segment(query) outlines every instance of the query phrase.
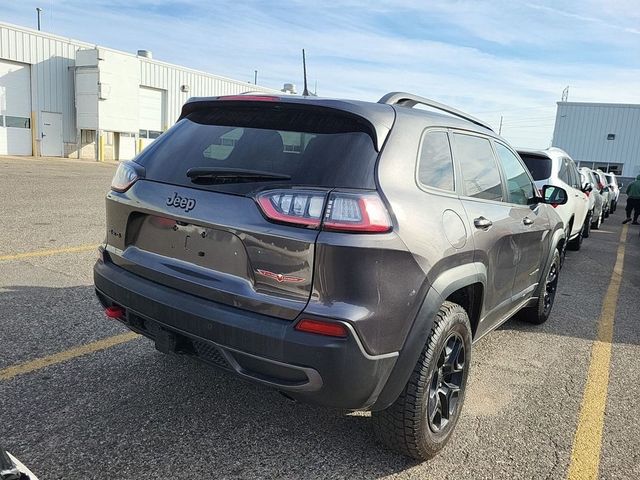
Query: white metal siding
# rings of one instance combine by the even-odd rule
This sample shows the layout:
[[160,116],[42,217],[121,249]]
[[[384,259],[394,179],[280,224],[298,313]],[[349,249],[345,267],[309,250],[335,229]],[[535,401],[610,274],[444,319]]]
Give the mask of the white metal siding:
[[[628,177],[640,174],[640,105],[579,103],[573,102],[559,102],[557,112],[553,140],[553,145],[566,151],[577,161],[603,163],[618,163],[623,164],[623,175]],[[615,140],[607,140],[607,134],[615,134]]]
[[31,64],[31,109],[36,112],[36,121],[33,127],[37,137],[40,133],[40,125],[39,112],[45,111],[62,113],[63,118],[63,137],[65,142],[76,142],[75,111],[73,81],[73,70],[75,51],[79,48],[88,48],[90,44],[5,24],[0,24],[0,59]]
[[[40,138],[41,128],[40,112],[44,111],[61,113],[63,121],[63,140],[72,147],[78,142],[76,120],[74,73],[76,51],[80,49],[94,49],[96,45],[8,24],[0,23],[0,59],[23,63],[31,65],[31,109],[36,115],[36,121],[32,127],[35,131],[36,138]],[[280,93],[276,90],[262,87],[197,71],[190,69],[109,49],[97,47],[102,50],[122,53],[139,60],[140,76],[140,86],[166,90],[164,120],[161,130],[171,126],[179,116],[183,104],[191,96],[212,96],[241,93],[250,90]],[[181,85],[189,85],[189,92],[181,92]]]
[[[175,123],[179,116],[183,105],[190,97],[229,95],[238,94],[250,91],[259,91],[267,93],[281,93],[276,90],[258,86],[247,83],[175,66],[144,58],[140,58],[141,77],[141,85],[148,87],[165,90],[167,94],[166,103],[166,120],[168,128]],[[189,92],[181,92],[182,85],[188,86]]]
[[0,60],[0,115],[3,119],[0,123],[0,154],[19,155],[32,155],[32,137],[31,128],[20,128],[30,125],[31,109],[30,84],[30,69],[29,65]]

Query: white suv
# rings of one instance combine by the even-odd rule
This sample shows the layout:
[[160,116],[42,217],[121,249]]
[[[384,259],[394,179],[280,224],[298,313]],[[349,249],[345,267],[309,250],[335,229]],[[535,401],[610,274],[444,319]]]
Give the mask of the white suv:
[[543,185],[548,184],[563,188],[567,191],[568,199],[566,204],[557,206],[556,211],[563,220],[567,237],[569,241],[567,246],[573,250],[579,250],[582,243],[584,231],[588,226],[587,224],[590,220],[588,216],[589,208],[589,202],[581,184],[581,177],[575,163],[565,151],[554,147],[544,150],[517,150],[530,171],[538,188],[541,189]]
[[619,198],[620,188],[618,184],[616,175],[612,173],[605,173],[605,177],[607,181],[610,188],[611,196],[611,200],[610,204],[611,208],[611,213],[614,213],[617,207],[617,203]]

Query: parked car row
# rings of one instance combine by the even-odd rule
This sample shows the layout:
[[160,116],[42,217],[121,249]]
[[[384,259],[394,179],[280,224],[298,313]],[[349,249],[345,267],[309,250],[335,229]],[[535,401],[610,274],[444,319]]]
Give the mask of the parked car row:
[[568,202],[564,205],[558,205],[557,210],[563,222],[568,241],[565,246],[573,250],[580,250],[583,239],[590,236],[591,229],[599,229],[601,225],[608,216],[615,211],[619,194],[619,188],[616,177],[613,173],[606,174],[600,170],[594,170],[583,166],[578,169],[573,159],[562,149],[552,147],[545,150],[519,150],[519,154],[527,166],[539,188],[546,184],[560,186],[568,192]]

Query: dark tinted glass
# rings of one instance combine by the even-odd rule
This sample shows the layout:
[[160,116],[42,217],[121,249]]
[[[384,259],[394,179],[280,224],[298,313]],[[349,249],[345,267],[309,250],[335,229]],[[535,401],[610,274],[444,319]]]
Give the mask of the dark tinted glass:
[[453,165],[447,132],[436,132],[426,133],[423,138],[419,163],[418,177],[420,182],[425,185],[441,189],[454,191],[454,176]]
[[509,201],[512,203],[527,205],[530,199],[534,197],[534,189],[528,174],[520,161],[513,152],[500,143],[496,143],[496,149],[507,180],[507,186],[509,194]]
[[5,127],[21,128],[25,128],[26,129],[30,128],[30,118],[26,117],[5,116]]
[[[358,119],[331,112],[332,111],[281,107],[213,108],[192,113],[180,121],[146,148],[135,161],[145,166],[147,179],[199,188],[236,193],[246,193],[262,186],[295,185],[326,187],[375,188],[374,170],[377,154],[366,124]],[[291,176],[290,180],[269,182],[244,179],[240,182],[193,184],[185,173],[192,167],[215,167],[254,170]]]
[[547,157],[520,153],[520,156],[524,162],[535,181],[540,181],[549,179],[551,175],[552,161]]
[[560,167],[559,171],[558,176],[559,179],[568,184],[571,184],[571,180],[569,175],[568,163],[566,159],[561,159],[560,162]]
[[484,138],[461,134],[454,134],[453,150],[455,159],[459,163],[464,183],[465,195],[474,197],[492,200],[502,200],[503,194],[500,175],[489,140]]

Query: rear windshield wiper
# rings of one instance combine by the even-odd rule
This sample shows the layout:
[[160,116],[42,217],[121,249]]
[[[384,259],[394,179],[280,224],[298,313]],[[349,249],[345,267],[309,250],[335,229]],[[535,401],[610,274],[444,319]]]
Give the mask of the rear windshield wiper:
[[291,176],[283,174],[277,174],[258,170],[240,169],[217,167],[193,167],[188,170],[186,174],[195,183],[229,183],[236,182],[259,181],[291,180]]

